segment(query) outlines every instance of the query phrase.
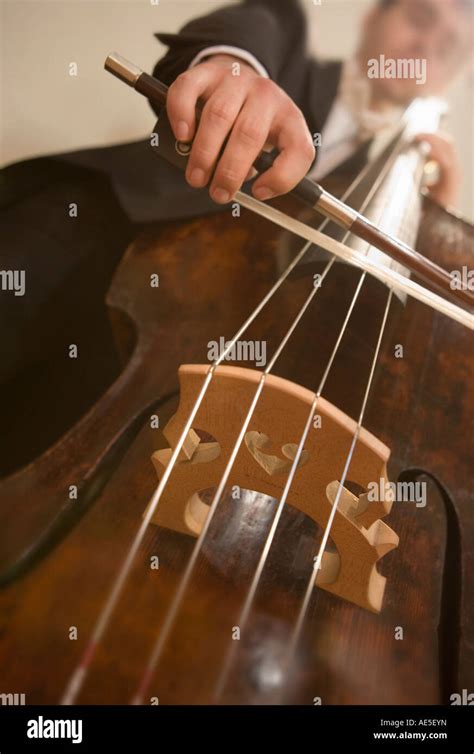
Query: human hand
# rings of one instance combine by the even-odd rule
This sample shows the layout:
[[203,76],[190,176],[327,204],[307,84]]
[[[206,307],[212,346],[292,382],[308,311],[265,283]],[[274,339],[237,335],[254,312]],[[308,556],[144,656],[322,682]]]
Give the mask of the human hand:
[[[175,137],[181,141],[190,141],[194,139],[186,170],[186,179],[191,186],[198,188],[210,183],[209,192],[212,199],[218,203],[227,203],[252,173],[252,164],[266,145],[276,146],[279,152],[272,167],[260,175],[253,185],[252,192],[256,198],[264,200],[289,191],[306,175],[314,159],[315,149],[303,114],[287,94],[274,82],[261,76],[247,63],[230,55],[219,54],[209,58],[178,76],[169,89],[167,97],[167,112]],[[200,120],[196,125],[195,107],[199,96],[205,101]],[[228,141],[220,158],[219,154],[227,137]]]

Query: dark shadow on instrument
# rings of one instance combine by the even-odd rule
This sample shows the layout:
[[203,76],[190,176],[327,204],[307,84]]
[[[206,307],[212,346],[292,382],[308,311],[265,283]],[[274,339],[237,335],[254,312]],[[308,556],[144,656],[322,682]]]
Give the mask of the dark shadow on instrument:
[[421,477],[427,477],[433,482],[445,508],[446,516],[446,530],[447,534],[442,589],[440,617],[438,630],[439,638],[439,656],[441,691],[441,697],[444,704],[448,704],[450,695],[458,688],[461,608],[462,600],[461,537],[457,513],[451,497],[446,489],[436,476],[424,470],[416,468],[411,468],[402,472],[397,479],[401,482],[415,482]]
[[0,574],[0,588],[8,585],[22,576],[52,550],[68,533],[79,521],[93,504],[100,496],[123,457],[152,412],[167,402],[176,395],[177,391],[163,396],[153,403],[145,407],[124,429],[97,464],[85,478],[77,493],[77,499],[68,500],[64,505],[50,521],[37,540]]

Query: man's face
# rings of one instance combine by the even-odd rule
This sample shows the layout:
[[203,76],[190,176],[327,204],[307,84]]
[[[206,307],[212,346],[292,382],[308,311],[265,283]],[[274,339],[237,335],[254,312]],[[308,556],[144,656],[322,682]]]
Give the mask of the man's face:
[[415,78],[387,78],[379,77],[371,79],[375,94],[403,105],[416,97],[442,93],[458,71],[472,48],[472,17],[459,0],[397,0],[393,5],[385,9],[377,7],[367,16],[359,52],[359,58],[363,72],[367,71],[369,59],[379,59],[381,55],[390,60],[426,60],[426,83],[418,85]]

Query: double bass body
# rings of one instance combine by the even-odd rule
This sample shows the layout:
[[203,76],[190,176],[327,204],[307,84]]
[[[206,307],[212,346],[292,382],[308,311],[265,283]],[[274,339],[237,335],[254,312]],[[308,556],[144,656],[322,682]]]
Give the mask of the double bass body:
[[[151,455],[168,447],[161,430],[177,410],[177,374],[181,363],[206,363],[207,343],[232,336],[278,276],[281,256],[300,248],[287,234],[246,213],[237,219],[226,212],[211,218],[152,226],[129,247],[115,275],[108,296],[118,345],[125,359],[122,373],[95,406],[43,456],[0,483],[1,572],[3,585],[0,595],[2,691],[26,693],[27,703],[57,703],[84,650],[104,600],[135,533],[157,481]],[[219,701],[235,703],[372,704],[438,704],[473,686],[468,594],[473,592],[468,546],[474,534],[469,484],[473,437],[467,421],[473,406],[474,366],[469,358],[469,332],[419,304],[394,301],[364,422],[371,433],[391,449],[388,478],[422,480],[427,484],[427,505],[421,508],[412,502],[395,503],[386,521],[399,535],[400,545],[380,561],[380,572],[387,580],[382,612],[373,613],[316,587],[290,674],[282,678],[281,662],[309,577],[320,531],[313,520],[290,506],[284,511],[246,630],[240,640],[232,673]],[[238,502],[227,493],[218,509],[176,624],[150,686],[150,703],[211,703],[216,681],[233,636],[233,629],[271,523],[277,501],[258,490],[244,490]],[[78,702],[96,704],[129,702],[194,544],[191,536],[151,525]],[[278,375],[315,390],[328,359],[361,273],[345,265],[335,265],[278,362]],[[367,278],[327,385],[324,397],[351,417],[358,415],[387,294],[384,285]],[[272,354],[303,302],[321,262],[298,266],[245,335],[246,340],[264,340]],[[467,249],[460,249],[455,267],[468,262]],[[149,287],[150,274],[159,273],[160,288]],[[287,197],[277,202],[295,213],[295,204]],[[78,488],[77,500],[67,498],[71,484]],[[404,358],[395,358],[395,346],[402,344]],[[158,415],[159,430],[149,419]]]

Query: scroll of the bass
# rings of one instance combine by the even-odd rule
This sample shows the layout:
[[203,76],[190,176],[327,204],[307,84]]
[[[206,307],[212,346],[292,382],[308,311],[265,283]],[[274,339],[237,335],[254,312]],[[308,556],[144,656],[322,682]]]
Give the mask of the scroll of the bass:
[[[151,417],[158,417],[161,429],[176,410],[177,372],[180,364],[208,362],[208,343],[232,336],[279,275],[281,255],[299,251],[299,241],[246,212],[237,218],[226,212],[207,218],[153,225],[128,248],[110,287],[108,302],[124,364],[122,374],[93,408],[44,455],[0,483],[1,580],[0,605],[0,658],[3,687],[26,694],[27,703],[57,703],[85,648],[94,623],[157,482],[150,455],[166,443]],[[283,516],[258,597],[229,682],[219,702],[256,703],[281,699],[286,703],[356,703],[435,704],[449,701],[450,695],[473,686],[473,549],[472,486],[474,371],[469,331],[411,300],[405,307],[395,301],[364,425],[391,448],[389,478],[428,482],[426,507],[407,502],[395,505],[386,521],[400,536],[400,546],[382,560],[380,569],[388,581],[382,613],[373,614],[316,588],[290,678],[279,676],[279,662],[297,613],[314,556],[315,524],[289,508]],[[226,496],[219,508],[174,632],[150,686],[159,703],[205,703],[211,700],[230,634],[271,523],[276,501],[248,490],[238,503]],[[126,703],[131,697],[195,540],[151,525],[79,703]],[[280,361],[277,374],[314,389],[326,363],[360,273],[346,265],[336,265]],[[367,279],[324,396],[352,417],[357,414],[386,296],[384,285]],[[270,354],[306,296],[319,262],[297,268],[246,335],[246,340],[265,341]],[[424,229],[420,249],[448,267],[459,268],[472,262],[472,227],[427,205],[427,212],[451,230],[449,234]],[[298,214],[294,199],[277,199],[278,206]],[[150,276],[159,274],[159,287],[150,287]],[[158,557],[159,569],[149,567],[152,557]],[[77,500],[69,495],[72,486],[77,488]]]

